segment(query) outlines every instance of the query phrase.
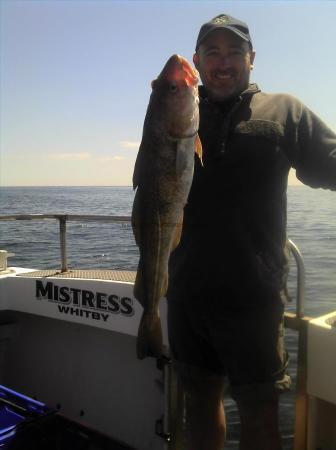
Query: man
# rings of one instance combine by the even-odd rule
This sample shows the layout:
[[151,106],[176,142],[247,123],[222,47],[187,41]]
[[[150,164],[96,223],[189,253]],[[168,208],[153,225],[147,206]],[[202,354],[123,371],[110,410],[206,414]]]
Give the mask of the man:
[[185,211],[183,232],[180,244],[171,257],[168,299],[168,323],[170,344],[186,396],[186,410],[188,450],[219,450],[223,448],[225,437],[225,416],[222,402],[224,377],[228,377],[231,393],[238,406],[241,422],[241,450],[278,450],[282,448],[278,424],[278,396],[289,388],[290,380],[286,372],[288,360],[283,341],[283,315],[286,298],[286,277],[288,270],[288,252],[286,232],[286,191],[289,168],[294,167],[298,178],[309,186],[336,189],[336,135],[297,99],[287,95],[262,93],[256,84],[248,84],[255,56],[247,24],[223,14],[202,25],[198,36],[194,61],[203,83],[200,89],[200,136],[203,147],[203,168],[196,158],[193,183]]

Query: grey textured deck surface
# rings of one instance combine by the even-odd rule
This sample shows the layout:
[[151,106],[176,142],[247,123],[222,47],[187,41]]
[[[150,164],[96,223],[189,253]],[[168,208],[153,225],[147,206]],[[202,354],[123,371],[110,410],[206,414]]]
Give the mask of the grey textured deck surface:
[[17,274],[18,277],[32,277],[43,278],[47,277],[66,278],[94,279],[101,280],[116,281],[129,282],[134,283],[135,279],[136,271],[106,270],[92,270],[72,269],[66,272],[61,272],[60,270],[50,269],[51,270],[46,270],[27,272],[28,273]]

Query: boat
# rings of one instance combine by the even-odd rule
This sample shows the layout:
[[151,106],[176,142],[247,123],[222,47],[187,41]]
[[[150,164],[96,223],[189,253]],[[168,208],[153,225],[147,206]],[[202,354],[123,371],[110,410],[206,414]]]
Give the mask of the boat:
[[[74,435],[94,440],[96,449],[183,450],[183,394],[171,362],[165,322],[166,310],[165,299],[161,303],[164,347],[162,357],[158,359],[150,358],[140,361],[136,358],[135,344],[142,308],[133,295],[135,271],[109,270],[81,270],[68,268],[66,231],[68,221],[94,221],[128,223],[131,217],[120,216],[48,215],[0,215],[0,220],[12,221],[25,220],[58,220],[60,232],[60,265],[55,269],[33,269],[11,266],[6,261],[13,255],[4,250],[0,252],[0,405],[0,446],[22,440],[23,433],[40,423],[49,424],[49,435],[52,428],[72,430]],[[313,319],[304,315],[304,266],[300,250],[289,240],[291,250],[297,265],[297,304],[295,313],[285,312],[285,326],[298,332],[298,357],[295,410],[294,450],[336,450],[336,360],[333,356],[336,345],[336,312]],[[1,422],[1,414],[6,416],[5,425]],[[27,437],[24,446],[15,448],[27,448]],[[76,449],[73,443],[69,448]]]

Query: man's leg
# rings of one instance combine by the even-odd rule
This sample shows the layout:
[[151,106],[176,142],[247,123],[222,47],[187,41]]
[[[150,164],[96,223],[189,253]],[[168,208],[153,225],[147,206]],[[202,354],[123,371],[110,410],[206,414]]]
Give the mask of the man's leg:
[[185,432],[183,438],[186,443],[182,450],[222,450],[224,446],[226,426],[223,404],[224,377],[213,368],[217,368],[217,356],[208,340],[207,320],[204,316],[204,293],[187,302],[175,301],[171,297],[168,303],[168,319],[169,341],[180,383],[185,395],[185,420],[184,424]]
[[226,428],[225,417],[223,402],[223,380],[220,378],[208,380],[205,379],[182,381],[182,385],[185,393],[186,433],[187,450],[222,450],[224,447]]
[[282,450],[281,437],[278,422],[278,398],[276,398],[266,400],[265,398],[259,402],[250,403],[237,401],[241,423],[241,431],[240,450]]
[[230,361],[229,376],[231,384],[231,393],[238,406],[241,424],[241,437],[240,450],[281,450],[282,447],[278,421],[278,411],[279,395],[289,390],[290,384],[290,378],[286,373],[288,361],[288,356],[284,346],[283,305],[279,305],[256,310],[249,314],[245,313],[236,318],[230,318],[236,331],[231,327],[231,334],[235,333],[232,357]]

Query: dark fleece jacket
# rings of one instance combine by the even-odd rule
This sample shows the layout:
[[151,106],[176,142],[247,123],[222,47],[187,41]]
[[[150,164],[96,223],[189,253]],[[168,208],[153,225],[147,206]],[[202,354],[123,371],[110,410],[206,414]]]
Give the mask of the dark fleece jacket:
[[309,186],[336,190],[336,134],[325,125],[318,117],[297,99],[289,95],[262,93],[254,83],[237,98],[223,104],[212,103],[207,97],[204,88],[200,87],[200,128],[199,133],[203,147],[203,168],[196,157],[193,183],[185,210],[183,231],[180,244],[171,256],[169,270],[170,274],[168,297],[170,301],[193,298],[210,292],[222,298],[223,308],[261,306],[270,301],[286,301],[285,288],[288,269],[288,244],[286,232],[287,212],[286,195],[288,174],[291,167],[295,168],[298,179]]

